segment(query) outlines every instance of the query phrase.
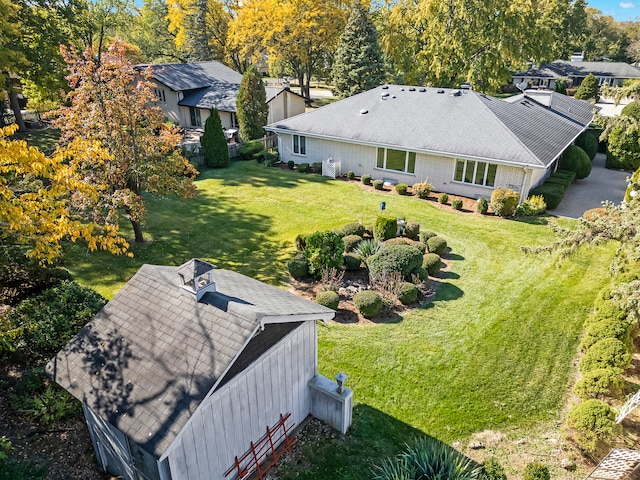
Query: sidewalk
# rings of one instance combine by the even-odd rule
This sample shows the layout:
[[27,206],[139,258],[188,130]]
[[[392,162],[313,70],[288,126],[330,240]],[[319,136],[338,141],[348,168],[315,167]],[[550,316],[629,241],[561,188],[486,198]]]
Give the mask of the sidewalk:
[[618,204],[623,200],[627,184],[626,179],[632,174],[624,171],[610,170],[605,168],[605,154],[599,152],[593,161],[591,174],[585,179],[575,181],[569,187],[563,200],[557,209],[548,211],[548,213],[561,217],[580,218],[586,210],[601,207],[603,201],[608,200]]

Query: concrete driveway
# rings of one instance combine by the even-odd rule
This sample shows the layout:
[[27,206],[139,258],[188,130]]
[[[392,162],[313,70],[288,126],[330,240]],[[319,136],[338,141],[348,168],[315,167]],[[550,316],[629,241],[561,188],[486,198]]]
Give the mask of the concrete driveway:
[[593,161],[591,174],[585,179],[575,181],[569,187],[558,209],[547,211],[551,214],[562,217],[577,218],[581,217],[586,210],[601,207],[603,201],[608,200],[617,204],[623,200],[627,184],[626,179],[632,174],[624,171],[610,170],[605,168],[605,154],[599,152]]

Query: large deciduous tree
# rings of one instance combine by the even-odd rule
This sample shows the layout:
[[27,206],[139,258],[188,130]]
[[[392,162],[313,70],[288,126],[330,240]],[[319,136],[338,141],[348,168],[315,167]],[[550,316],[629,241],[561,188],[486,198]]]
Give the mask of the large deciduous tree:
[[165,125],[161,108],[156,105],[150,70],[139,71],[125,59],[126,51],[122,43],[115,41],[101,57],[99,64],[91,49],[87,49],[82,56],[71,50],[62,49],[69,71],[68,79],[71,90],[67,98],[68,106],[60,106],[55,124],[61,131],[61,145],[82,138],[98,142],[109,152],[109,160],[88,158],[81,165],[87,180],[96,185],[107,185],[94,207],[94,215],[105,219],[106,223],[118,225],[120,211],[125,212],[133,227],[136,242],[144,242],[142,226],[146,207],[141,193],[174,194],[184,197],[193,197],[197,193],[193,180],[197,172],[176,149],[181,139],[176,129]]
[[351,5],[351,10],[347,24],[341,36],[334,59],[333,70],[333,82],[335,90],[340,97],[347,97],[370,89],[380,84],[384,77],[384,68],[382,54],[378,42],[376,29],[364,8],[360,0],[354,0]]
[[237,116],[239,125],[240,135],[243,140],[250,140],[263,137],[264,133],[263,128],[267,121],[268,113],[268,106],[266,102],[266,94],[261,75],[255,66],[250,66],[243,76],[238,94],[236,104]]
[[78,139],[59,149],[49,158],[35,148],[27,146],[26,142],[8,139],[17,127],[13,126],[0,129],[0,239],[4,242],[27,247],[27,256],[37,259],[42,263],[49,263],[61,254],[61,241],[66,240],[76,241],[81,238],[87,242],[90,250],[103,249],[119,254],[126,253],[129,244],[118,234],[117,226],[84,219],[82,214],[88,205],[97,200],[101,186],[87,183],[79,167],[87,161],[102,163],[109,161],[107,152],[94,142]]
[[204,133],[200,140],[203,153],[208,166],[214,168],[220,168],[228,166],[229,162],[229,155],[227,143],[219,114],[217,109],[213,108],[210,112],[209,116],[205,122]]

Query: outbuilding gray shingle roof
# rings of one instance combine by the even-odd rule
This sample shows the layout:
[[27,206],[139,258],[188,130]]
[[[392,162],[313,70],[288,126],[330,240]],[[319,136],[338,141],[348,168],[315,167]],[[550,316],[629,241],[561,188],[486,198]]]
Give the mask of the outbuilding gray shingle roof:
[[582,78],[591,73],[599,77],[608,77],[622,79],[629,79],[640,78],[640,70],[624,62],[573,62],[561,60],[557,60],[552,62],[542,64],[538,67],[512,75],[516,77],[549,78],[567,77]]
[[[146,450],[158,457],[163,453],[201,402],[255,335],[259,333],[261,324],[294,322],[333,318],[334,311],[235,272],[226,270],[214,270],[216,293],[206,293],[198,303],[194,294],[181,287],[179,267],[144,265],[114,297],[45,367],[52,378],[95,412],[122,431]],[[193,268],[193,264],[185,264],[180,272]]]
[[376,88],[315,110],[268,125],[265,129],[280,133],[292,133],[315,137],[430,153],[453,157],[476,158],[524,166],[547,167],[591,122],[593,106],[587,102],[567,97],[554,92],[546,92],[548,99],[529,96],[509,103],[474,91],[389,85]]
[[213,84],[221,82],[235,84],[240,84],[243,75],[216,61],[214,61],[180,64],[175,63],[165,64],[156,64],[150,65],[153,72],[153,77],[168,87],[175,91],[182,91],[191,90],[208,87]]

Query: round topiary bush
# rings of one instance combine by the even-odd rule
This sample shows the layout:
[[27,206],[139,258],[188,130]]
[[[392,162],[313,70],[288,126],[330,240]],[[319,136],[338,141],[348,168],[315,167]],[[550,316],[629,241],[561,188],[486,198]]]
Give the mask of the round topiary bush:
[[347,271],[354,271],[359,269],[361,264],[361,259],[359,256],[352,253],[347,253],[349,254],[344,255],[344,265]]
[[446,204],[448,201],[448,195],[445,193],[440,193],[438,197],[438,202],[441,204]]
[[383,304],[381,296],[377,293],[371,290],[364,290],[355,294],[353,298],[354,304],[359,312],[366,318],[372,318],[380,314]]
[[463,205],[463,201],[460,199],[453,199],[451,203],[452,207],[456,210],[461,210]]
[[420,232],[419,238],[421,242],[426,244],[429,238],[431,238],[437,236],[435,232],[427,230],[424,230]]
[[427,240],[427,248],[429,253],[433,253],[437,254],[441,256],[445,253],[447,246],[447,241],[443,238],[438,236],[434,236]]
[[599,442],[609,443],[615,437],[620,427],[615,421],[615,414],[611,407],[606,403],[596,399],[591,399],[578,404],[570,411],[567,420],[567,426],[571,431],[573,437],[580,448],[589,453],[595,452]]
[[433,276],[437,274],[441,267],[441,259],[439,255],[435,253],[426,253],[423,257],[422,267],[427,271],[429,275]]
[[361,176],[361,182],[365,185],[370,185],[371,183],[371,176],[366,174]]
[[488,202],[486,198],[481,196],[478,200],[477,205],[477,209],[478,213],[485,215],[488,211]]
[[523,480],[550,480],[550,474],[548,466],[538,461],[533,461],[526,465],[523,476]]
[[293,170],[295,166],[295,162],[291,160],[290,160],[287,162],[287,166],[289,170]]
[[416,286],[412,283],[408,282],[403,282],[401,285],[399,294],[398,295],[398,300],[404,305],[408,305],[415,302],[418,297],[418,290]]
[[362,237],[366,231],[365,227],[360,223],[356,222],[352,222],[343,226],[338,233],[342,236],[355,235]]
[[592,370],[584,373],[582,377],[576,384],[573,390],[580,398],[585,399],[597,398],[603,396],[619,397],[622,391],[622,381],[618,372],[609,368],[601,368]]
[[[590,131],[585,131],[575,140],[575,145],[583,149],[588,156],[590,160],[594,159],[598,151],[598,138]],[[623,114],[624,114],[624,109],[622,110]],[[631,103],[637,103],[636,101]],[[632,104],[626,105],[628,106]]]
[[421,242],[417,241],[404,237],[395,237],[397,238],[392,238],[383,242],[383,247],[387,247],[395,245],[409,245],[414,247],[421,251],[424,254],[426,251],[426,245]]
[[412,221],[410,221],[406,223],[404,233],[405,236],[413,240],[419,240],[420,227],[419,223]]
[[559,168],[575,172],[577,179],[583,179],[588,177],[591,172],[592,166],[591,160],[585,151],[581,148],[575,145],[570,145],[560,157]]
[[350,180],[354,180],[355,178],[355,173],[351,170],[347,172],[347,178]]
[[433,187],[431,184],[424,182],[418,183],[413,184],[412,188],[412,192],[420,198],[423,199],[427,199],[429,196]]
[[584,373],[595,369],[602,368],[624,369],[630,364],[631,356],[626,346],[620,340],[613,338],[607,338],[599,341],[590,347],[582,359],[580,365],[580,371]]
[[357,246],[363,239],[361,236],[355,235],[348,235],[344,237],[343,238],[344,248],[346,253],[353,251]]
[[334,268],[339,271],[343,265],[343,260],[344,244],[342,239],[339,235],[332,231],[318,231],[306,236],[304,253],[309,267],[309,273],[317,277],[319,277],[324,269],[329,269]]
[[605,319],[591,323],[587,326],[585,334],[582,339],[580,347],[581,351],[585,352],[592,346],[601,340],[608,338],[614,338],[620,340],[621,342],[629,347],[631,346],[631,325],[625,321],[621,321],[614,319]]
[[289,273],[294,279],[299,280],[304,278],[309,275],[309,271],[308,264],[306,258],[303,253],[299,252],[292,258],[288,262],[287,266]]
[[383,190],[384,182],[383,180],[377,179],[379,180],[374,180],[373,183],[374,189],[379,190]]
[[383,248],[369,258],[367,264],[370,274],[372,278],[379,278],[397,271],[405,278],[410,278],[410,275],[416,272],[416,270],[422,266],[422,253],[417,248],[407,245],[394,245]]
[[396,237],[398,227],[396,218],[392,217],[384,216],[378,216],[375,223],[374,228],[373,234],[375,239],[380,241],[384,241],[394,237]]
[[406,195],[408,189],[408,185],[403,183],[400,183],[395,186],[395,188],[396,192],[400,195]]
[[329,290],[325,291],[317,292],[316,299],[316,303],[335,310],[337,309],[340,301],[339,295],[336,292]]

